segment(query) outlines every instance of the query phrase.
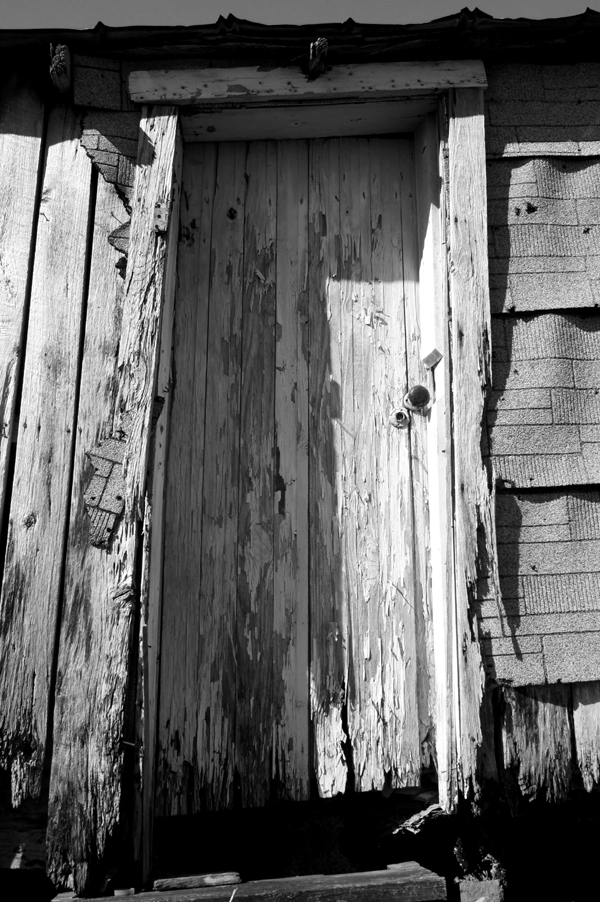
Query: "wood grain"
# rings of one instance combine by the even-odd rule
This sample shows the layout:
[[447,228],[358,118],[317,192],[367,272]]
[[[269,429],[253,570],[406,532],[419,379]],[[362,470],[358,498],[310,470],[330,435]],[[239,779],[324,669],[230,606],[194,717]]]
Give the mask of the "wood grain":
[[572,685],[572,701],[573,729],[578,765],[585,788],[590,793],[600,782],[600,681],[592,681],[587,683],[576,683]]
[[314,735],[314,769],[321,795],[328,797],[345,790],[347,770],[341,749],[346,737],[342,719],[348,683],[348,627],[340,534],[342,517],[341,438],[340,299],[341,256],[339,199],[340,193],[339,140],[316,141],[310,143],[309,242],[309,426],[310,448],[309,475],[310,577],[310,648],[311,672],[310,676],[311,710]]
[[85,884],[88,865],[86,850],[95,847],[100,857],[108,839],[118,827],[123,755],[122,735],[133,609],[119,605],[112,596],[114,563],[110,554],[89,544],[89,521],[83,497],[94,469],[86,453],[106,436],[107,425],[112,421],[116,389],[115,361],[120,334],[123,283],[115,267],[120,254],[108,245],[108,235],[126,214],[114,188],[99,178],[94,214],[94,224],[77,423],[73,484],[70,507],[54,718],[53,751],[50,786],[48,845],[49,871],[57,882],[74,880],[79,885]]
[[[345,902],[385,902],[393,900],[397,902],[432,902],[446,899],[446,880],[414,862],[404,862],[386,870],[351,874],[329,875],[315,875],[271,880],[253,881],[239,885],[234,899],[259,900],[273,899],[279,902]],[[205,900],[222,900],[228,902],[231,898],[231,886],[200,888],[196,890],[170,890],[168,898],[171,902],[201,902]],[[160,902],[165,899],[163,893],[142,893],[139,898],[145,902]]]
[[221,101],[250,103],[259,100],[271,101],[295,98],[302,100],[328,97],[338,99],[360,95],[372,97],[430,93],[454,86],[459,87],[484,88],[487,84],[484,65],[478,60],[437,61],[390,63],[370,63],[359,65],[338,65],[326,71],[317,79],[309,81],[303,73],[296,68],[274,68],[267,71],[262,67],[249,67],[173,70],[134,70],[129,77],[129,93],[135,103],[170,103],[199,105]]
[[4,699],[0,728],[0,747],[3,766],[11,768],[13,803],[16,807],[24,797],[39,795],[46,747],[50,680],[53,663],[68,510],[74,430],[91,177],[91,164],[79,142],[79,121],[70,107],[56,106],[50,114],[42,200],[39,216],[16,461],[0,607],[5,649],[0,661],[0,696]]
[[[411,533],[405,533],[404,542],[411,542],[414,559],[414,617],[416,673],[415,693],[417,701],[419,760],[424,767],[430,767],[430,756],[434,734],[434,694],[433,681],[434,667],[431,580],[429,504],[430,491],[428,450],[432,438],[429,434],[430,410],[412,413],[410,429],[410,481],[413,511],[413,523]],[[423,384],[434,397],[434,383],[423,362],[422,331],[425,326],[420,305],[420,298],[416,176],[414,147],[403,141],[399,148],[399,161],[401,173],[402,234],[404,301],[406,332],[406,363],[408,388]],[[418,779],[419,765],[415,762],[412,768],[413,779]]]
[[239,452],[238,572],[237,579],[236,640],[236,700],[235,759],[241,787],[242,805],[264,805],[270,796],[274,707],[284,694],[283,674],[276,669],[277,662],[274,655],[273,492],[276,475],[274,376],[275,370],[277,169],[277,144],[259,141],[249,144],[246,160],[247,188],[244,222],[244,267],[242,291],[242,364]]
[[[164,567],[161,627],[159,721],[156,790],[157,814],[188,813],[195,808],[192,800],[199,789],[190,784],[190,776],[183,762],[195,761],[198,731],[197,712],[188,702],[198,690],[197,680],[202,638],[202,625],[198,594],[201,581],[201,536],[205,425],[211,229],[217,158],[216,149],[195,145],[186,148],[184,159],[174,336],[174,371],[176,379],[173,385],[166,481],[164,543]],[[187,710],[187,726],[182,729]]]
[[158,419],[154,412],[148,470],[149,480],[146,492],[140,599],[140,621],[137,698],[139,713],[136,731],[144,749],[135,762],[141,771],[142,793],[136,793],[134,808],[134,858],[142,861],[143,880],[150,877],[154,828],[154,814],[161,630],[165,539],[165,502],[172,393],[175,377],[173,354],[175,299],[177,276],[183,166],[183,140],[178,126],[175,143],[172,178],[173,182],[171,218],[166,253],[163,308],[154,406],[160,405]]
[[451,441],[450,408],[448,395],[449,375],[447,308],[447,283],[444,218],[445,192],[440,190],[443,162],[440,158],[440,132],[436,116],[430,115],[415,133],[415,152],[416,200],[419,256],[419,318],[421,330],[421,360],[436,349],[443,355],[424,383],[429,388],[433,401],[428,417],[426,455],[430,546],[429,553],[431,605],[431,625],[433,633],[433,657],[435,749],[440,804],[449,809],[452,798],[452,656],[448,653],[452,630],[453,591],[452,554],[452,506],[450,460]]
[[273,655],[275,673],[281,675],[284,693],[275,700],[273,754],[277,788],[282,796],[294,799],[307,799],[309,792],[309,540],[308,507],[309,428],[308,421],[308,190],[308,144],[300,141],[278,143],[277,213],[277,310],[275,360],[275,427],[276,465],[273,512],[274,524],[274,620]]
[[23,330],[26,313],[28,279],[33,265],[32,240],[36,227],[36,204],[39,200],[38,196],[44,117],[44,103],[38,91],[25,81],[21,72],[3,77],[0,89],[0,189],[3,200],[0,216],[0,378],[2,386],[0,400],[0,517],[4,518],[4,507],[9,459],[15,415],[15,401],[23,355]]
[[503,688],[504,705],[500,725],[504,768],[515,770],[521,792],[524,796],[532,799],[540,796],[550,802],[564,800],[569,792],[572,770],[572,734],[569,715],[570,699],[570,687],[559,684],[518,689]]
[[244,217],[246,186],[246,145],[240,143],[219,145],[216,185],[213,209],[208,331],[208,361],[207,382],[200,594],[199,601],[202,629],[197,681],[199,691],[197,757],[203,805],[210,809],[227,807],[233,800],[236,693],[236,642],[235,629],[238,562],[237,552],[239,497],[239,467]]
[[490,382],[490,321],[488,287],[486,201],[483,95],[477,88],[453,91],[448,143],[450,187],[449,208],[450,279],[449,284],[452,321],[452,381],[454,458],[456,621],[454,634],[459,683],[457,687],[458,770],[462,791],[467,793],[476,769],[476,750],[481,741],[480,711],[484,682],[484,675],[474,617],[477,578],[488,575],[492,586],[498,587],[493,504],[486,472],[482,462],[481,439],[485,394]]

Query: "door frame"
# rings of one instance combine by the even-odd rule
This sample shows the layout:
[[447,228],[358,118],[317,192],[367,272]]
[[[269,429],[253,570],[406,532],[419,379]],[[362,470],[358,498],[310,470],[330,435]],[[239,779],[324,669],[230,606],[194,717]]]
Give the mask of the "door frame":
[[[485,397],[490,384],[490,311],[488,279],[484,106],[485,70],[480,60],[337,65],[311,81],[297,69],[254,67],[211,69],[132,71],[130,78],[130,99],[144,104],[132,212],[132,245],[154,249],[154,261],[146,274],[129,258],[123,342],[135,356],[134,334],[147,349],[144,383],[144,422],[133,434],[128,460],[130,471],[138,476],[149,460],[145,497],[141,599],[142,621],[140,654],[143,718],[140,728],[142,797],[137,833],[145,880],[149,875],[151,858],[160,641],[166,447],[169,423],[169,397],[182,145],[180,108],[187,106],[244,122],[242,140],[247,140],[248,121],[254,138],[281,137],[268,132],[269,110],[325,105],[333,117],[343,117],[345,105],[397,100],[415,141],[418,231],[420,252],[419,295],[423,355],[435,396],[428,422],[429,579],[433,630],[434,708],[440,804],[447,811],[454,809],[460,794],[467,796],[474,779],[482,733],[480,715],[485,679],[475,620],[477,581],[485,576],[499,599],[493,496],[481,450]],[[162,397],[163,411],[151,437],[149,399]],[[150,311],[143,302],[159,274],[160,288]],[[423,98],[432,98],[434,110],[420,116],[415,127],[413,112],[422,108]],[[317,136],[306,123],[289,135],[298,138]],[[151,190],[157,179],[161,190]]]

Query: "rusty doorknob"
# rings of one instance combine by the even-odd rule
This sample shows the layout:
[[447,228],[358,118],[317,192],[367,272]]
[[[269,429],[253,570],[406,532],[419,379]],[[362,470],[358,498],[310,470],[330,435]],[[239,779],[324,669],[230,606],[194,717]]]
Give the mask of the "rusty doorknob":
[[406,409],[400,408],[395,410],[390,414],[389,421],[390,425],[398,429],[405,429],[409,427],[410,417]]
[[422,385],[415,385],[406,393],[403,404],[408,410],[415,411],[421,410],[426,407],[430,400],[430,394],[427,388]]

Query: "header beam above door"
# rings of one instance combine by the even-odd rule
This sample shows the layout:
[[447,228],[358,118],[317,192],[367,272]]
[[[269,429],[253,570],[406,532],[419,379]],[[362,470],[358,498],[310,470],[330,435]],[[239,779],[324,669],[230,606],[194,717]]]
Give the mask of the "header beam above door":
[[290,102],[346,99],[371,100],[404,95],[419,95],[436,93],[453,88],[486,88],[487,84],[484,66],[480,60],[446,60],[440,61],[382,63],[334,66],[315,80],[309,80],[299,69],[270,67],[245,67],[221,69],[174,69],[140,70],[130,73],[129,88],[132,101],[139,103],[162,103],[199,106],[227,102],[247,104],[280,101]]

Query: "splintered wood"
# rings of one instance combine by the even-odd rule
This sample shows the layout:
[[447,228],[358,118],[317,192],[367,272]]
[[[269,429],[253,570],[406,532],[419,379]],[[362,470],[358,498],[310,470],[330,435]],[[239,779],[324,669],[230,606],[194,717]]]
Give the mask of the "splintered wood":
[[430,689],[427,626],[425,495],[413,501],[413,478],[425,486],[424,425],[403,431],[389,427],[389,413],[401,405],[409,381],[422,375],[406,357],[420,359],[416,301],[417,272],[412,145],[400,139],[335,139],[329,140],[190,145],[185,154],[174,350],[177,382],[173,398],[167,478],[157,781],[158,812],[168,814],[264,803],[273,798],[307,799],[312,771],[322,795],[419,783],[421,740],[429,729]]
[[46,745],[50,686],[65,544],[65,525],[68,510],[84,292],[84,278],[92,165],[79,142],[79,120],[71,108],[57,105],[50,114],[42,196],[37,233],[15,469],[0,606],[4,641],[0,664],[0,697],[3,701],[0,722],[0,754],[4,765],[11,768],[13,805],[19,805],[23,798],[40,793]]

